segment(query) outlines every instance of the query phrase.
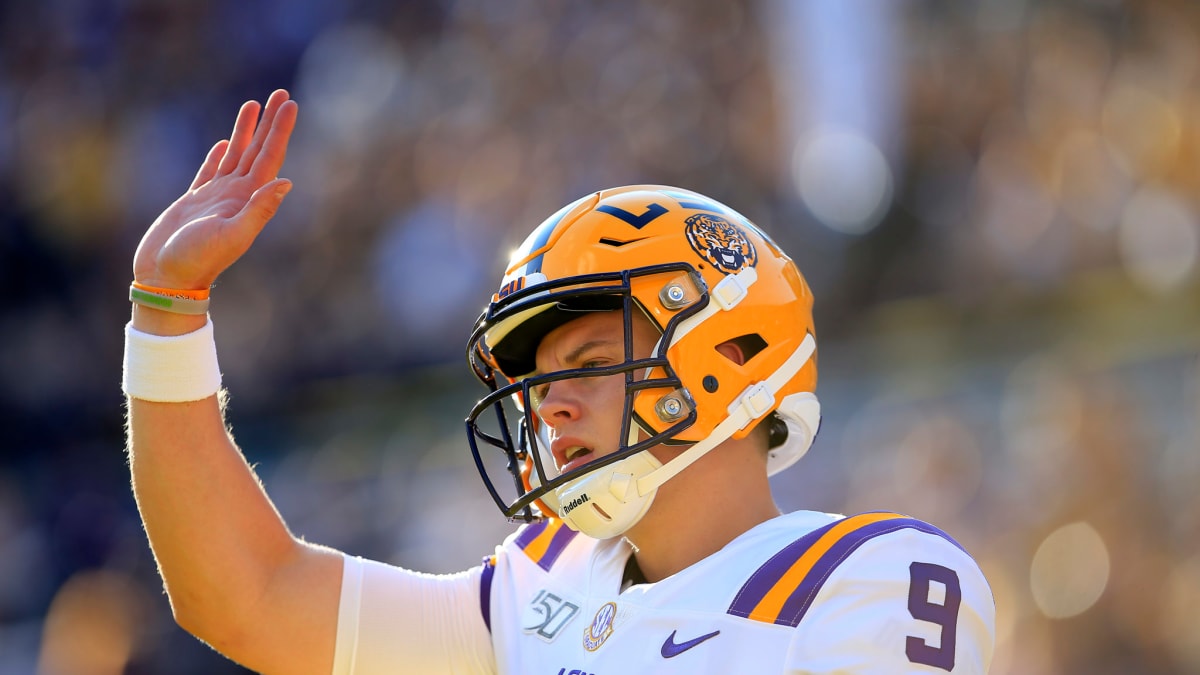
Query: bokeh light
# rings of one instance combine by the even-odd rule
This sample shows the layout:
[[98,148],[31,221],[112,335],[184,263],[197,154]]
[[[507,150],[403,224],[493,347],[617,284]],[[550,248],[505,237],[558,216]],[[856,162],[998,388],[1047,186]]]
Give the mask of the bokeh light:
[[829,129],[816,131],[798,143],[795,150],[794,179],[800,195],[806,205],[820,221],[834,230],[849,234],[862,234],[877,226],[891,201],[893,189],[892,173],[884,155],[869,139],[849,131]]
[[1038,608],[1049,618],[1058,619],[1070,618],[1086,611],[1094,605],[1107,586],[1110,572],[1110,560],[1106,544],[1093,527],[1085,522],[1067,524],[1048,535],[1038,548],[1032,560],[1030,574],[1031,593]]
[[1123,263],[1133,279],[1150,291],[1160,293],[1176,290],[1185,284],[1195,273],[1197,257],[1200,252],[1200,221],[1184,200],[1165,190],[1146,188],[1133,195],[1126,205],[1120,222],[1118,244]]

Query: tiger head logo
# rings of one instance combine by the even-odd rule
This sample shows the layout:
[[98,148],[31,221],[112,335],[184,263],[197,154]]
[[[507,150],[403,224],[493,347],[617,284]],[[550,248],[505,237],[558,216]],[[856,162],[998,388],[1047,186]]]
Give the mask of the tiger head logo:
[[693,215],[686,220],[686,232],[689,243],[694,250],[718,270],[726,274],[734,274],[749,266],[754,267],[757,262],[757,255],[753,245],[742,230],[721,216],[706,213]]

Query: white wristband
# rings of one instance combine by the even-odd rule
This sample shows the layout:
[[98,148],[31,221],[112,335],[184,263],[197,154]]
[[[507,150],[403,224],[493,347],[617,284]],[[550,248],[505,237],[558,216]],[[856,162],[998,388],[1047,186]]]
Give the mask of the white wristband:
[[153,402],[185,402],[205,399],[217,393],[221,385],[221,375],[218,363],[212,323],[210,318],[203,327],[193,332],[177,336],[157,336],[133,328],[132,323],[126,325],[122,389],[127,396]]

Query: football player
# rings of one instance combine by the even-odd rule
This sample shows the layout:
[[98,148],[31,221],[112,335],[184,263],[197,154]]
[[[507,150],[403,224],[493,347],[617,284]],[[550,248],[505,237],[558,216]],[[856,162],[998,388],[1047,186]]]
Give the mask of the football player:
[[809,511],[780,514],[767,478],[797,461],[811,445],[820,421],[811,292],[792,260],[747,218],[711,198],[680,188],[640,185],[600,191],[567,205],[535,228],[512,258],[467,344],[467,362],[490,391],[466,417],[468,443],[487,490],[505,516],[524,523],[475,569],[437,577],[353,557],[302,541],[290,533],[225,428],[207,292],[218,275],[244,253],[285,197],[291,183],[278,177],[298,106],[280,90],[271,96],[258,122],[258,104],[243,106],[230,139],[216,144],[189,190],[149,228],[135,256],[124,382],[129,401],[129,449],[135,494],[176,618],[183,626],[241,664],[268,673],[744,673],[984,673],[991,662],[995,608],[988,584],[972,557],[946,533],[920,520],[885,511],[846,516]]

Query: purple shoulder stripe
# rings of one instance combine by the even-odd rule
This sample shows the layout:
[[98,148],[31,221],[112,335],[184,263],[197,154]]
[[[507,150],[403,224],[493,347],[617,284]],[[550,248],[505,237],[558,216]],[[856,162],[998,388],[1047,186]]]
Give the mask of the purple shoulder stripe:
[[514,542],[533,562],[548,572],[571,541],[577,536],[578,532],[567,527],[561,520],[545,520],[525,526],[519,533]]
[[515,540],[515,544],[522,549],[524,549],[545,530],[551,521],[547,520],[542,520],[524,526],[518,535]]
[[852,552],[870,539],[906,528],[940,536],[961,549],[957,542],[939,529],[922,521],[907,518],[876,522],[858,529],[840,540],[822,557],[787,600],[775,623],[796,627],[812,604],[826,580],[841,562],[845,560]]
[[486,626],[491,632],[490,613],[491,588],[495,569],[495,556],[488,556],[483,559],[483,566],[480,589],[480,597],[481,613]]
[[566,547],[578,534],[578,532],[564,526],[554,533],[550,542],[545,552],[537,562],[544,570],[549,571],[557,559],[562,553]]
[[766,595],[780,580],[788,569],[816,542],[841,521],[837,520],[806,534],[782,549],[756,570],[737,593],[727,613],[748,618],[753,610]]
[[[839,564],[870,539],[903,529],[912,529],[941,537],[965,552],[962,546],[946,533],[923,521],[905,517],[880,520],[855,529],[842,536],[825,551],[790,593],[772,622],[780,625],[797,626],[811,606],[823,585]],[[748,618],[762,599],[780,583],[784,575],[799,558],[841,520],[835,522],[803,536],[783,549],[755,572],[735,597],[727,613]]]

